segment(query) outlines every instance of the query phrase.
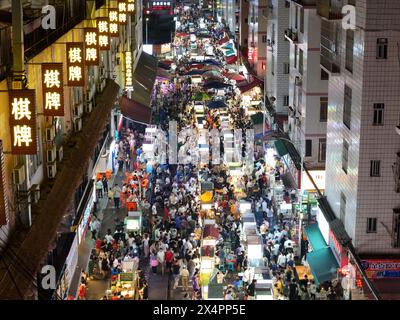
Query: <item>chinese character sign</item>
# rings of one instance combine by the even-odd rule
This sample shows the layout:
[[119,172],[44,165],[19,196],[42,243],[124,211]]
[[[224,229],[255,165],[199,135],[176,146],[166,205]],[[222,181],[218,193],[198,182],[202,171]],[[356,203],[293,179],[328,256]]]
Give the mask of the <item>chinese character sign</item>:
[[130,13],[134,13],[135,11],[135,0],[128,0],[127,7],[127,12]]
[[123,0],[124,1],[119,0],[118,3],[118,20],[120,25],[126,25],[127,23],[127,1]]
[[126,61],[125,68],[126,75],[125,78],[125,87],[127,91],[133,91],[133,81],[132,76],[133,78],[132,61],[132,53],[129,51],[127,51],[125,57],[125,63]]
[[64,106],[63,83],[63,67],[62,63],[44,63],[41,65],[42,75],[42,81],[43,103],[43,112],[45,116],[64,116]]
[[67,76],[68,74],[67,83],[68,86],[84,87],[84,53],[83,43],[74,42],[72,43],[67,43],[66,47],[67,63]]
[[35,92],[34,90],[9,90],[9,96],[10,112],[11,148],[12,154],[36,154],[37,152],[36,125]]
[[98,29],[96,28],[86,28],[84,33],[85,45],[85,65],[98,65],[99,63],[99,56],[98,35]]
[[101,18],[97,18],[98,36],[99,46],[99,50],[109,50],[110,48],[110,43],[109,24],[109,20],[106,16]]
[[119,15],[118,9],[109,9],[109,32],[111,37],[118,37],[119,33],[119,29],[118,20],[119,22],[118,13]]

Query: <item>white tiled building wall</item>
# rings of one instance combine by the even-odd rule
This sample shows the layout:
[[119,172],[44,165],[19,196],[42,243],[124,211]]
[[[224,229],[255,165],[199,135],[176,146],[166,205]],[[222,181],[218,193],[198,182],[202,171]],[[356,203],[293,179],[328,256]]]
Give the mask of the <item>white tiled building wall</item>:
[[[295,124],[294,117],[289,118],[291,130],[290,134],[291,140],[297,143],[298,150],[304,157],[305,153],[305,140],[312,140],[312,156],[304,158],[309,164],[320,168],[324,163],[319,161],[319,143],[320,139],[326,138],[326,122],[320,122],[320,97],[328,97],[328,80],[321,80],[320,55],[321,21],[320,17],[316,14],[316,7],[312,8],[304,7],[304,32],[301,32],[300,23],[300,12],[301,6],[291,0],[290,17],[290,28],[298,34],[299,42],[297,45],[297,51],[303,50],[303,76],[299,71],[299,54],[297,54],[297,64],[295,64],[295,43],[290,42],[290,58],[289,97],[290,106],[295,107],[299,111],[295,114],[301,116],[300,126]],[[295,82],[296,77],[302,78],[302,86],[296,86]],[[297,29],[295,24],[296,17],[297,10]]]
[[273,46],[267,48],[267,63],[266,90],[268,97],[276,97],[275,109],[278,114],[287,114],[288,107],[284,105],[284,97],[289,95],[289,75],[284,73],[283,63],[289,63],[289,41],[286,40],[284,36],[284,31],[289,27],[289,8],[286,7],[286,1],[276,0],[272,0],[271,3],[273,7],[272,14],[268,17],[267,38],[274,42]]
[[[329,97],[327,139],[326,179],[327,183],[326,192],[329,201],[337,217],[340,217],[340,198],[341,192],[345,193],[347,204],[344,225],[351,238],[358,253],[379,254],[400,254],[400,248],[392,248],[393,224],[393,208],[400,208],[400,193],[395,193],[394,188],[395,183],[392,166],[396,159],[396,153],[400,151],[400,138],[395,132],[400,110],[400,59],[398,47],[400,40],[400,1],[380,0],[357,0],[357,27],[354,38],[353,74],[345,69],[345,41],[342,42],[341,72],[339,76],[331,76],[329,83]],[[351,127],[350,131],[343,123],[344,84],[352,88]],[[373,126],[373,103],[384,103],[384,126]],[[388,58],[380,60],[376,59],[376,50],[377,38],[388,38]],[[342,154],[343,138],[349,143],[348,171],[347,175],[342,168]],[[370,160],[381,160],[381,177],[370,177]],[[367,233],[367,218],[377,218],[377,233]],[[344,29],[341,39],[346,39]]]

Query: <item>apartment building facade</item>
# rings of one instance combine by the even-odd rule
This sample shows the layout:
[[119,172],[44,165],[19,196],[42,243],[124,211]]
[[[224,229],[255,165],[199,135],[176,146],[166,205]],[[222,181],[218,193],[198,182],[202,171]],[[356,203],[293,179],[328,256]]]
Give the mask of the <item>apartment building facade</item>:
[[[400,3],[393,1],[354,0],[350,1],[318,1],[318,13],[321,17],[321,67],[330,74],[329,82],[326,173],[326,196],[335,214],[343,223],[351,239],[358,254],[364,257],[390,257],[400,255],[400,138],[398,130],[400,110],[399,106],[400,68],[398,45],[400,38],[400,21],[396,18],[400,13]],[[341,7],[347,4],[354,5],[356,9],[356,29],[342,29]]]

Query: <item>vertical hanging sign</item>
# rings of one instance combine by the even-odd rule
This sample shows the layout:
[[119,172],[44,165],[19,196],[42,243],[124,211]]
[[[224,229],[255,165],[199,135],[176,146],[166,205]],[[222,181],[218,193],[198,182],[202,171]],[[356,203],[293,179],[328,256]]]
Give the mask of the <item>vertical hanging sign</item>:
[[66,46],[67,52],[66,50],[67,58],[67,75],[68,73],[67,84],[68,86],[72,86],[83,87],[84,85],[83,68],[84,70],[84,58],[83,56],[84,52],[83,43],[73,42],[71,43],[67,43]]
[[99,63],[99,56],[98,35],[98,29],[96,28],[86,28],[84,32],[85,46],[85,65],[98,65]]
[[118,9],[114,9],[109,9],[109,32],[111,37],[118,37],[119,35],[119,31],[118,20],[119,22],[118,15]]
[[97,18],[98,35],[99,49],[100,50],[105,50],[105,51],[110,49],[110,43],[109,24],[109,18],[105,17],[100,17],[102,18]]
[[134,13],[135,11],[135,0],[128,0],[127,7],[127,12],[130,13]]
[[42,81],[43,103],[43,112],[45,116],[64,116],[64,105],[63,82],[63,63],[44,63],[41,65],[42,75]]
[[127,23],[127,1],[123,0],[119,0],[118,3],[118,21],[120,25],[126,25]]
[[26,155],[31,154],[33,155],[37,153],[37,142],[36,125],[35,90],[9,90],[10,115],[11,149],[12,154],[19,155]]
[[125,55],[125,73],[126,71],[125,80],[125,89],[128,91],[133,91],[133,82],[132,58],[132,53],[129,51],[127,51]]

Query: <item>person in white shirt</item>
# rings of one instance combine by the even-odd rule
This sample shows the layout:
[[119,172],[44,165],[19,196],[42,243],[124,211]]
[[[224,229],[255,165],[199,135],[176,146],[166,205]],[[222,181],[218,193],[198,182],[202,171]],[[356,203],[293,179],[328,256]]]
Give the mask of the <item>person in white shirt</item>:
[[160,248],[157,254],[157,258],[158,264],[159,265],[161,270],[161,274],[164,275],[165,269],[165,253],[162,248]]
[[281,253],[278,258],[277,263],[280,267],[284,269],[286,266],[286,256]]

